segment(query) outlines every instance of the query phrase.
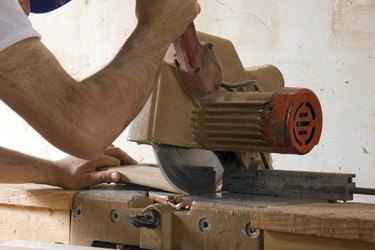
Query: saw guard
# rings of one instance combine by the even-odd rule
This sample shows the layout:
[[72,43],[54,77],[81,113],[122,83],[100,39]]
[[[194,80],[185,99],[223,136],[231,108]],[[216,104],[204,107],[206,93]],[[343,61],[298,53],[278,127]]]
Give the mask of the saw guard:
[[168,182],[179,192],[185,194],[191,194],[212,193],[221,182],[223,176],[224,168],[236,168],[240,163],[235,154],[230,152],[215,152],[208,150],[183,148],[169,145],[153,145],[155,155],[158,161],[158,164]]

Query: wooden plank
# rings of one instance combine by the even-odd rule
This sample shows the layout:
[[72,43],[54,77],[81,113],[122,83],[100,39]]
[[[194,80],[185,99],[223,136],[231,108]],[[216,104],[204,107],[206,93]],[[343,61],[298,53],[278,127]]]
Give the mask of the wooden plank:
[[42,249],[32,248],[22,247],[10,246],[6,246],[0,245],[0,250],[31,250],[29,249],[38,250],[44,250]]
[[0,184],[0,204],[14,205],[21,206],[28,206],[35,207],[56,209],[63,210],[69,210],[72,208],[72,204],[73,196],[77,191],[68,190],[64,190],[60,188],[55,187],[46,185],[28,184]]
[[0,244],[0,250],[7,249],[11,250],[26,249],[31,250],[29,249],[37,250],[41,249],[48,250],[52,249],[59,250],[106,250],[103,248],[99,248],[88,246],[76,246],[63,244],[45,243],[41,242],[21,241],[15,240],[17,241],[4,242],[6,243]]
[[41,242],[69,244],[70,224],[70,211],[62,210],[56,210],[44,208],[15,206],[11,205],[0,205],[0,231],[0,242],[15,240],[37,241]]
[[375,204],[351,203],[314,203],[310,204],[293,205],[274,207],[258,208],[254,210],[251,219],[252,227],[267,230],[300,234],[328,237],[341,239],[365,241],[375,243]]
[[20,246],[16,246],[0,245],[0,250],[53,250],[51,249],[56,250],[108,250],[104,248],[97,248],[82,246],[60,245],[62,246],[56,244],[52,244],[48,246],[38,247],[31,246],[33,247]]
[[50,245],[43,245],[39,247],[33,246],[27,246],[29,247],[23,246],[16,246],[0,245],[0,250],[53,250],[51,249],[56,250],[108,250],[108,248],[100,248],[84,246],[61,245],[59,244],[52,244]]
[[132,166],[114,167],[109,169],[120,172],[121,176],[120,182],[130,183],[135,184],[146,186],[163,190],[173,192],[178,192],[166,179],[163,174],[159,167],[150,166],[134,165],[136,166]]
[[302,250],[350,250],[371,250],[375,249],[375,244],[371,243],[349,240],[329,238],[313,236],[285,233],[270,231],[264,231],[264,250]]
[[56,245],[52,245],[47,248],[26,247],[14,246],[12,246],[0,245],[0,250],[53,250],[95,250],[108,250],[104,248],[95,248],[89,247],[77,246],[63,245],[60,247],[56,247]]

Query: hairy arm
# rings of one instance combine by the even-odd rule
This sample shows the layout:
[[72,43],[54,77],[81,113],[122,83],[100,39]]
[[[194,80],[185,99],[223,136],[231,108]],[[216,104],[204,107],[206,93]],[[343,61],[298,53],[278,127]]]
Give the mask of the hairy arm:
[[[0,99],[19,114],[44,137],[55,146],[68,153],[84,159],[95,159],[120,134],[136,115],[145,103],[151,91],[163,58],[169,45],[187,26],[199,11],[196,1],[159,1],[137,0],[137,6],[138,26],[114,59],[102,70],[90,77],[80,82],[75,81],[65,72],[51,52],[37,39],[33,38],[22,41],[0,52]],[[167,18],[173,12],[183,20],[174,23]]]
[[[0,98],[20,115],[43,136],[54,145],[66,152],[83,158],[92,159],[98,156],[131,121],[143,105],[152,88],[155,76],[165,51],[164,47],[154,48],[148,44],[146,34],[140,34],[136,31],[128,41],[115,59],[103,70],[81,82],[76,82],[63,70],[55,58],[43,45],[38,39],[29,39],[16,44],[2,53],[0,57],[0,61],[7,63],[2,68],[2,77],[0,87]],[[142,53],[142,49],[151,51],[148,53]]]
[[[55,58],[37,38],[28,39],[16,44],[2,52],[0,56],[1,65],[0,92],[0,98],[9,106],[19,114],[45,138],[57,147],[68,153],[83,158],[92,159],[98,156],[121,132],[131,121],[145,102],[152,88],[155,76],[165,51],[164,47],[154,48],[148,44],[146,36],[135,32],[114,60],[103,70],[81,82],[77,82],[65,72]],[[151,51],[148,53],[143,53],[142,49]]]
[[30,156],[0,147],[0,183],[29,183],[46,184],[71,189],[80,189],[101,183],[114,182],[118,181],[120,177],[119,173],[110,170],[96,171],[101,168],[107,167],[131,164],[137,164],[137,162],[118,148],[112,147],[108,147],[100,157],[92,161],[88,161],[70,156],[58,161],[50,161]]
[[52,175],[50,171],[52,168],[52,162],[32,157],[6,149],[0,147],[0,183],[31,183],[50,184],[47,180],[52,181],[50,177]]

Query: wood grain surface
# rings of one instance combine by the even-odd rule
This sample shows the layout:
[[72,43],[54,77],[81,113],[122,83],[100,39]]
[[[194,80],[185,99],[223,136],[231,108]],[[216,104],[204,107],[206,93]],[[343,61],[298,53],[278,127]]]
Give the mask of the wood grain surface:
[[347,203],[317,203],[297,205],[281,206],[262,208],[255,209],[252,215],[251,222],[253,227],[272,231],[311,235],[327,237],[350,240],[357,240],[375,243],[375,204],[353,203],[349,202]]
[[60,188],[55,187],[46,185],[30,184],[0,184],[0,204],[14,205],[19,206],[28,206],[35,207],[56,209],[63,210],[69,210],[72,208],[72,204],[73,196],[78,191],[70,190],[64,190]]

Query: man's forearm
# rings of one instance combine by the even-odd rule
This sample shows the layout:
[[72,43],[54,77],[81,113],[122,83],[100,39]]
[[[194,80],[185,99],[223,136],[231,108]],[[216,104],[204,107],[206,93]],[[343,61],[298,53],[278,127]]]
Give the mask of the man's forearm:
[[0,147],[0,183],[9,183],[13,184],[22,183],[28,183],[47,184],[61,187],[67,189],[80,189],[89,187],[97,184],[115,182],[119,180],[120,174],[110,169],[109,167],[130,164],[136,164],[135,160],[118,148],[111,146],[106,149],[100,157],[92,161],[88,161],[71,156],[65,158],[57,161],[49,161],[30,156]]
[[[139,112],[144,105],[153,88],[158,72],[160,68],[166,51],[168,47],[165,42],[157,44],[155,42],[156,38],[151,33],[144,29],[136,29],[111,63],[98,73],[80,82],[88,88],[82,92],[88,98],[87,103],[92,102],[91,97],[98,98],[95,103],[101,103],[102,112],[102,116],[97,118],[92,128],[94,132],[92,134],[102,134],[106,139],[107,143],[101,147],[106,147],[114,137],[120,134]],[[82,100],[82,96],[78,96],[80,92],[75,92],[77,99]],[[99,107],[95,106],[92,108],[96,109]],[[96,92],[101,93],[96,96]],[[89,88],[92,92],[90,94]]]
[[38,39],[33,38],[22,41],[0,52],[0,99],[18,113],[46,139],[61,150],[78,157],[88,159],[96,159],[126,127],[140,110],[150,93],[158,71],[167,48],[184,30],[199,12],[199,4],[194,0],[160,0],[156,1],[142,0],[137,0],[136,7],[138,26],[114,60],[106,67],[96,74],[80,82],[75,81],[64,71],[54,56],[44,46]]
[[[113,61],[102,70],[90,77],[82,81],[71,93],[71,97],[69,105],[78,112],[71,120],[79,120],[80,123],[75,134],[82,132],[80,125],[84,127],[86,132],[85,144],[90,148],[88,156],[84,151],[80,156],[91,159],[96,157],[98,153],[101,153],[130,123],[142,108],[151,92],[165,53],[167,49],[166,43],[155,44],[156,39],[151,33],[144,29],[136,29],[125,44]],[[90,155],[93,151],[95,155]],[[77,149],[81,146],[77,145]]]
[[[50,142],[67,153],[86,159],[94,159],[123,131],[143,106],[151,90],[167,47],[161,44],[155,44],[155,37],[151,35],[144,29],[136,29],[113,61],[101,71],[79,83],[74,80],[67,75],[50,52],[42,45],[38,39],[30,39],[15,45],[0,56],[14,67],[8,66],[8,70],[3,70],[4,82],[2,82],[0,71],[0,98],[25,119]],[[23,51],[22,58],[16,59],[17,51]]]
[[13,151],[0,147],[0,183],[30,183],[49,184],[53,184],[52,172],[53,170],[52,165],[53,163],[49,161],[29,156]]

